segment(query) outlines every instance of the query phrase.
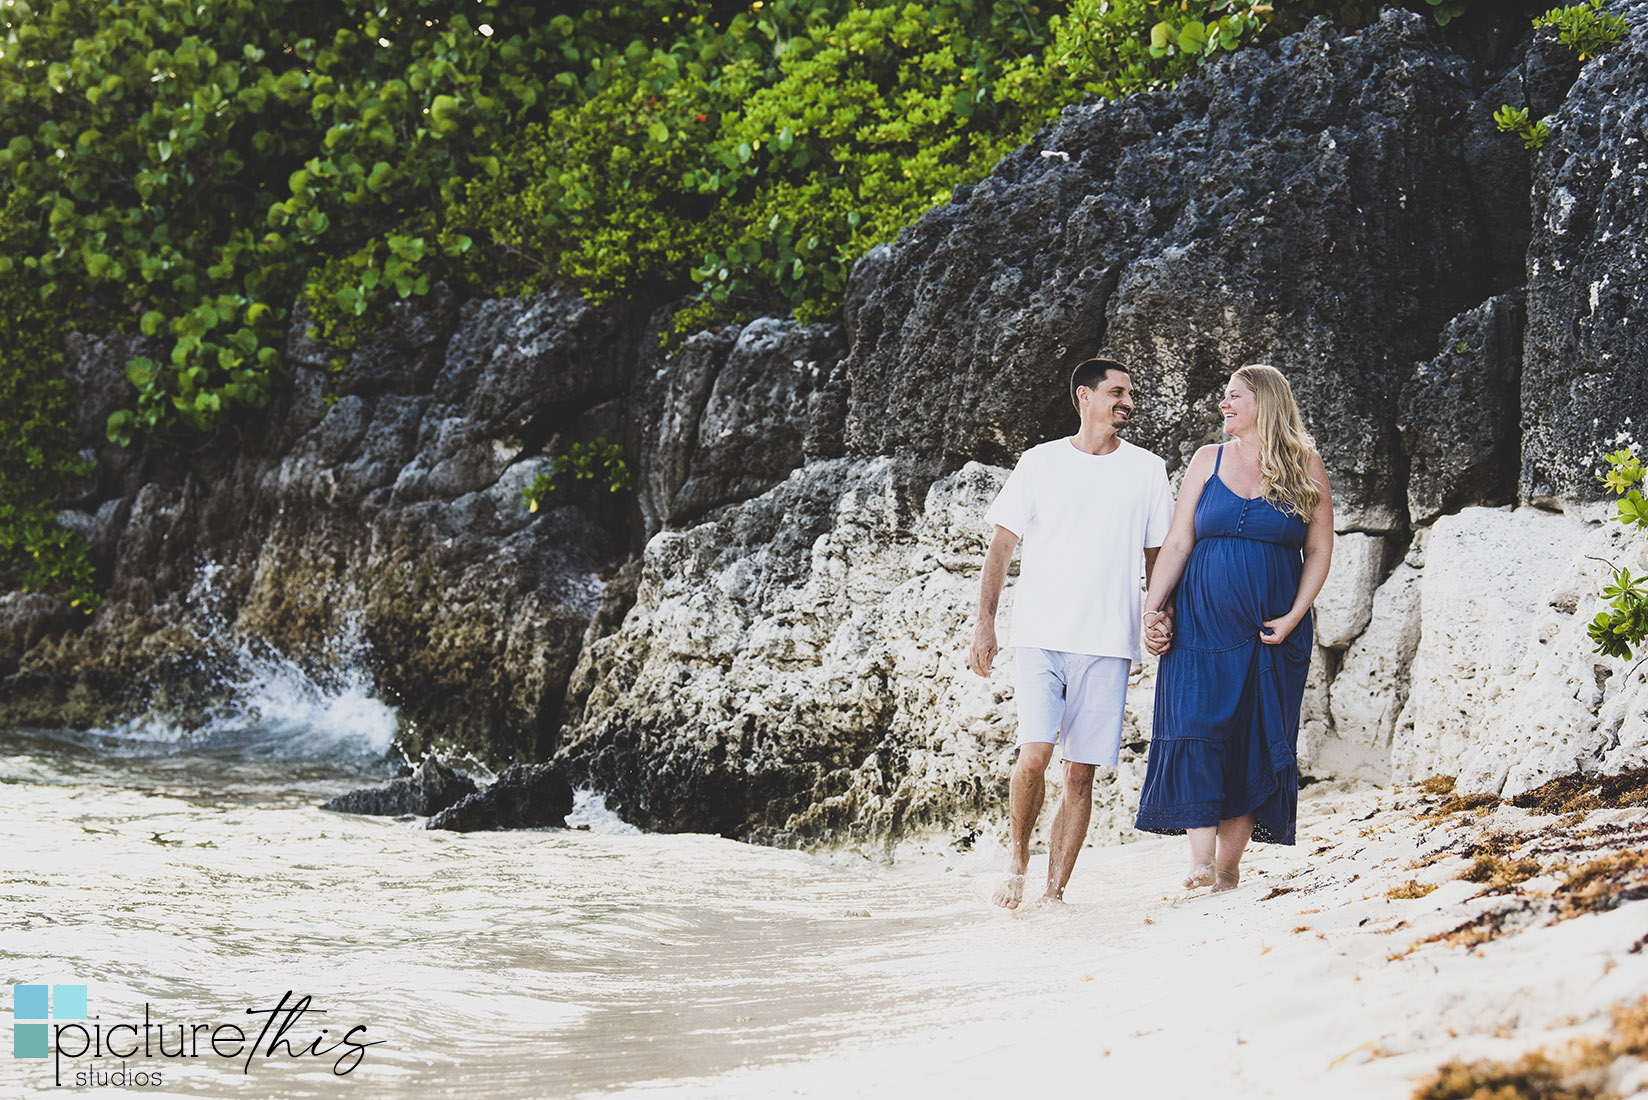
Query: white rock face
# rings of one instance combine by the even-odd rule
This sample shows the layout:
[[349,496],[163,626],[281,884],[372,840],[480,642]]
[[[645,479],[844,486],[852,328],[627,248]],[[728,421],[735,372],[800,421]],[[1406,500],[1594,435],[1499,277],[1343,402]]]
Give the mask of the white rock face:
[[[1505,693],[1529,649],[1531,635],[1551,592],[1584,540],[1588,527],[1581,519],[1529,509],[1473,508],[1437,520],[1425,546],[1423,576],[1418,580],[1421,634],[1410,672],[1411,691],[1395,727],[1391,756],[1395,777],[1406,780],[1436,774],[1459,775],[1466,759],[1502,741],[1505,734],[1489,723],[1491,705]],[[1366,681],[1377,692],[1376,679]]]
[[[965,667],[988,535],[983,516],[1008,472],[974,463],[926,487],[911,464],[883,458],[809,463],[780,486],[688,530],[663,532],[649,543],[636,604],[616,632],[589,645],[577,674],[562,755],[577,780],[601,789],[626,817],[652,827],[705,829],[770,841],[887,841],[915,830],[1002,830],[1016,719],[1009,650],[986,681]],[[1515,793],[1575,770],[1617,769],[1648,761],[1648,674],[1593,657],[1585,631],[1608,570],[1587,554],[1643,568],[1643,542],[1617,526],[1531,509],[1472,508],[1418,533],[1404,561],[1374,589],[1387,546],[1379,536],[1342,536],[1332,598],[1319,612],[1319,636],[1344,648],[1317,647],[1303,706],[1298,763],[1306,774],[1387,780],[1458,774],[1462,789]],[[1132,671],[1120,767],[1100,771],[1090,836],[1099,844],[1130,840],[1151,725],[1156,663],[1150,658]],[[1016,583],[1010,574],[997,624],[998,638],[1008,638]],[[1043,827],[1059,794],[1053,767]]]
[[1315,775],[1322,771],[1333,771],[1326,761],[1336,740],[1330,706],[1330,685],[1338,654],[1319,645],[1315,645],[1307,678],[1302,703],[1296,756],[1301,773]]
[[1607,607],[1599,594],[1613,574],[1606,561],[1618,562],[1640,576],[1646,559],[1641,538],[1616,524],[1589,531],[1536,608],[1523,657],[1512,673],[1489,687],[1484,725],[1492,735],[1478,740],[1459,762],[1459,785],[1461,790],[1498,792],[1508,799],[1556,778],[1579,771],[1616,771],[1648,762],[1647,678],[1635,662],[1597,655],[1585,629],[1592,618]]
[[1409,695],[1410,667],[1419,643],[1421,628],[1419,588],[1424,532],[1419,533],[1415,547],[1373,596],[1369,626],[1347,651],[1331,686],[1332,726],[1336,740],[1329,769],[1336,774],[1358,773],[1381,779],[1388,775],[1391,740],[1396,722]]
[[1369,622],[1374,592],[1382,577],[1388,537],[1355,532],[1336,534],[1330,572],[1315,602],[1315,641],[1318,646],[1339,650],[1344,649],[1363,632]]

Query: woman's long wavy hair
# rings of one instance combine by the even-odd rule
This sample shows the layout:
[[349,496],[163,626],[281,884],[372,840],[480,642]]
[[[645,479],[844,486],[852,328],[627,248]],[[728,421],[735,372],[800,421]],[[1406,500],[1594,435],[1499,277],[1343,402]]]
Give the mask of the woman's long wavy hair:
[[1239,368],[1232,376],[1252,390],[1257,397],[1257,425],[1262,496],[1309,523],[1321,498],[1321,490],[1310,476],[1309,461],[1315,446],[1313,438],[1305,428],[1289,383],[1282,373],[1269,365],[1251,364]]

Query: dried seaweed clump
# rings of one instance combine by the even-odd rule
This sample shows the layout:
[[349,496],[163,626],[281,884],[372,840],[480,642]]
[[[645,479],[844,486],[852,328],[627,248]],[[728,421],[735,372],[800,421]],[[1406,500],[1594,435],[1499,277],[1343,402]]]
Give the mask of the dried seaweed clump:
[[1423,884],[1411,878],[1408,882],[1387,891],[1386,897],[1393,900],[1419,899],[1426,896],[1438,888],[1435,884]]
[[1462,880],[1483,884],[1497,890],[1507,889],[1539,874],[1542,868],[1539,862],[1533,859],[1509,859],[1489,853],[1478,857],[1473,864],[1457,877]]
[[1611,910],[1626,902],[1648,898],[1648,852],[1637,850],[1625,850],[1589,862],[1567,873],[1564,883],[1554,892],[1564,918]]
[[1556,779],[1515,797],[1510,801],[1517,807],[1551,815],[1605,809],[1648,805],[1648,766],[1608,776],[1577,774]]
[[1442,800],[1434,805],[1427,805],[1420,816],[1427,819],[1434,819],[1473,810],[1495,807],[1500,803],[1498,796],[1490,793],[1456,794],[1456,778],[1449,776],[1432,776],[1418,783],[1417,788],[1423,795]]
[[1550,1055],[1542,1050],[1530,1053],[1515,1062],[1449,1062],[1416,1089],[1413,1100],[1616,1100],[1618,1094],[1611,1086],[1618,1060],[1648,1058],[1648,997],[1634,1003],[1615,1007],[1611,1031],[1600,1039],[1580,1039]]

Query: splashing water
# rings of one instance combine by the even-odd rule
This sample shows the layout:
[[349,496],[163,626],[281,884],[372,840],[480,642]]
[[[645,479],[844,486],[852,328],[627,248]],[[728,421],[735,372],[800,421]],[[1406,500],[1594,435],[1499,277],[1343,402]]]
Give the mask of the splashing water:
[[212,654],[207,671],[217,700],[186,719],[163,709],[139,715],[111,729],[92,731],[81,739],[94,741],[102,752],[125,756],[166,755],[184,751],[198,755],[258,759],[348,759],[381,758],[392,749],[398,726],[398,712],[378,698],[365,662],[369,652],[358,611],[342,616],[340,632],[326,647],[334,655],[334,667],[306,666],[239,630],[223,611],[218,582],[223,567],[210,562],[203,565],[185,602],[196,610],[197,637]]

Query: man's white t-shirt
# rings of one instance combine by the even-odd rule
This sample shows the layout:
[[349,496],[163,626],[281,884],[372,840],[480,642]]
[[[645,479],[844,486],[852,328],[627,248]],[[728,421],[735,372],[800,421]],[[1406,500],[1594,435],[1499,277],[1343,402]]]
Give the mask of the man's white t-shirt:
[[1123,440],[1109,455],[1093,455],[1080,450],[1068,437],[1039,445],[1025,452],[986,515],[987,522],[1013,532],[1021,541],[1021,569],[1014,595],[1010,645],[1141,661],[1141,584],[1144,548],[1161,546],[1172,522],[1173,499],[1163,459]]

